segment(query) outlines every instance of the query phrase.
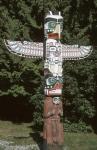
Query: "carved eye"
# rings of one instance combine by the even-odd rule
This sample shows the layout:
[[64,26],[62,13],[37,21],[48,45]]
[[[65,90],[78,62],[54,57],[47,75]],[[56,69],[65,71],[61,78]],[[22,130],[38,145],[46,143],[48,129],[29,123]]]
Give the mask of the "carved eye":
[[49,77],[47,80],[47,85],[54,85],[56,82],[56,78],[54,77]]
[[55,104],[59,104],[60,102],[60,97],[54,97],[53,100],[54,105]]
[[52,21],[53,22],[49,22],[49,28],[55,28],[56,24],[56,22]]

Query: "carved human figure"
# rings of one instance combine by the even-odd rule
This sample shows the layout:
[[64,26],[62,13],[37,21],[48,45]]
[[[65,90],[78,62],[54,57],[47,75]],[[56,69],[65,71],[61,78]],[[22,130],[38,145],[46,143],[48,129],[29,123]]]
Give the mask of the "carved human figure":
[[64,143],[63,126],[61,122],[61,116],[63,115],[62,102],[60,101],[60,97],[46,97],[44,104],[44,126],[43,137],[45,141],[46,141],[48,145],[59,144],[57,145],[62,145]]

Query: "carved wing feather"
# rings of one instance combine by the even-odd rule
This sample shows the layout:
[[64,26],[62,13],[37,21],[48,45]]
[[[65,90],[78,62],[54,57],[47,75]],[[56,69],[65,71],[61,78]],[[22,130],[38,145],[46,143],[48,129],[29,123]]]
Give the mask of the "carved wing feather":
[[91,54],[92,50],[92,47],[90,46],[85,46],[71,45],[63,45],[62,43],[62,58],[66,60],[74,59],[73,60],[79,59],[83,59],[87,57]]
[[35,42],[31,42],[25,41],[23,42],[19,41],[15,41],[5,40],[5,44],[7,48],[10,52],[23,57],[32,57],[30,58],[35,57],[39,57],[39,58],[43,57],[43,43]]

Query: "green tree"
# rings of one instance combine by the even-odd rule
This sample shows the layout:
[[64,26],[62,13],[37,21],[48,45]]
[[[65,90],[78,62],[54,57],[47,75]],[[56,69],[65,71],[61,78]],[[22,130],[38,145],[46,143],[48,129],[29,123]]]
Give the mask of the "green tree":
[[[20,40],[35,41],[39,41],[43,42],[43,2],[42,0],[38,1],[20,0],[21,1],[15,0],[10,0],[6,1],[0,0],[0,34],[0,52],[1,56],[0,61],[0,98],[2,102],[4,98],[5,99],[8,99],[12,101],[12,103],[15,102],[17,107],[17,103],[24,105],[30,109],[31,109],[32,115],[32,119],[34,115],[35,117],[36,111],[40,116],[40,109],[37,105],[37,109],[34,110],[36,104],[42,103],[41,101],[42,94],[40,91],[44,90],[42,89],[38,86],[42,84],[43,66],[43,61],[40,59],[33,59],[22,58],[9,53],[6,49],[5,45],[4,44],[4,39]],[[41,95],[37,100],[36,98],[35,100],[35,95],[38,95],[38,92]],[[10,111],[8,109],[8,107],[6,111]],[[1,104],[1,108],[2,110],[2,106]],[[26,112],[24,112],[25,114],[26,116]]]

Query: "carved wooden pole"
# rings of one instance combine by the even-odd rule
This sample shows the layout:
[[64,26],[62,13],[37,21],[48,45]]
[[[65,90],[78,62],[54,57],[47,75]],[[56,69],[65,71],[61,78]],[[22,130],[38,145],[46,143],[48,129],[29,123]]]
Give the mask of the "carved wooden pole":
[[[44,126],[43,137],[47,145],[47,150],[48,149],[52,149],[56,148],[59,150],[58,146],[63,145],[64,141],[64,136],[63,125],[61,121],[61,117],[63,116],[63,110],[61,98],[62,92],[62,48],[60,42],[61,35],[62,29],[62,25],[63,19],[59,12],[58,16],[57,14],[56,16],[51,13],[53,12],[51,12],[46,16],[45,21],[45,28],[46,46],[46,52],[44,66],[45,85],[45,91],[44,89],[45,94],[44,109]],[[44,148],[45,150],[46,148],[46,147]]]

